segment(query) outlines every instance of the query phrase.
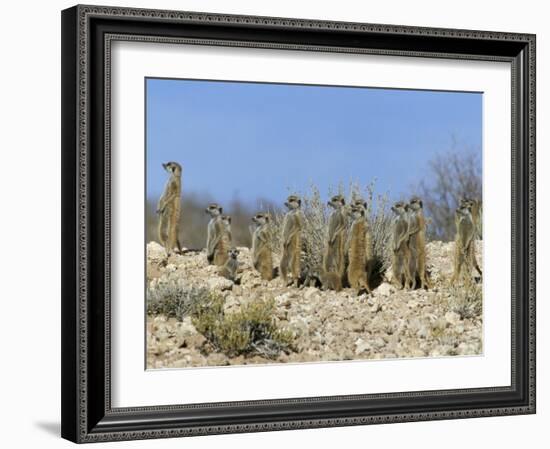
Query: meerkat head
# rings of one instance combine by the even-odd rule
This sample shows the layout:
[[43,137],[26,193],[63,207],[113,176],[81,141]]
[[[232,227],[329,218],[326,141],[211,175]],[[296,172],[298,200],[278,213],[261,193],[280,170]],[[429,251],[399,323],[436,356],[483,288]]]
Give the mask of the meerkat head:
[[231,223],[232,219],[230,215],[221,215],[221,218],[223,222],[227,225],[231,225]]
[[259,226],[261,226],[268,223],[270,220],[269,215],[266,213],[257,213],[256,215],[252,217],[252,221]]
[[457,212],[462,213],[460,214],[464,215],[468,213],[471,213],[472,209],[472,204],[470,203],[463,203],[465,204],[461,204],[457,209]]
[[391,208],[391,210],[397,215],[401,215],[405,213],[406,211],[406,205],[404,202],[400,201],[397,201]]
[[408,205],[408,209],[412,210],[413,211],[417,211],[423,208],[423,203],[421,199],[415,196],[416,197],[412,197]]
[[221,215],[223,211],[223,208],[216,203],[211,203],[204,211],[212,217],[217,217]]
[[284,204],[289,210],[293,210],[297,209],[301,207],[301,200],[298,196],[294,195],[290,195],[287,199],[287,200]]
[[162,165],[165,170],[171,174],[177,175],[177,176],[181,175],[182,171],[182,167],[179,163],[171,161],[170,162],[164,163]]
[[367,203],[364,199],[360,198],[356,198],[355,200],[354,198],[352,205],[356,207],[361,207],[365,209],[366,211],[367,207]]
[[473,207],[475,203],[476,202],[472,199],[466,197],[462,197],[459,201],[459,208],[466,207]]
[[460,205],[459,206],[456,210],[455,212],[456,216],[462,218],[470,216],[471,217],[473,203],[468,201],[464,202],[461,201]]
[[335,209],[339,209],[345,206],[345,200],[343,196],[341,195],[333,195],[327,203],[327,205]]
[[230,248],[228,251],[228,255],[231,259],[235,259],[236,260],[238,256],[239,252],[240,251],[236,248]]
[[361,219],[365,217],[365,208],[361,205],[357,205],[353,204],[350,209],[350,214],[353,220]]

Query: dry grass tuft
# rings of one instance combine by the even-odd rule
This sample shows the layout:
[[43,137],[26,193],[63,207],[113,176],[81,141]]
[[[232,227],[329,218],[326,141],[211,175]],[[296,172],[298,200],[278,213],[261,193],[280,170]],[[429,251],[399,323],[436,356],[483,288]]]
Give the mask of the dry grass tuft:
[[196,286],[184,286],[174,282],[164,282],[158,284],[153,288],[149,287],[146,294],[147,300],[147,313],[151,315],[163,314],[169,317],[174,317],[181,321],[184,315],[192,314],[195,309],[201,304],[210,301],[211,293],[208,288]]
[[451,296],[449,300],[449,304],[452,311],[459,314],[462,319],[481,319],[483,308],[483,301],[482,284],[471,280],[472,281],[465,282],[463,286],[450,286],[450,290]]

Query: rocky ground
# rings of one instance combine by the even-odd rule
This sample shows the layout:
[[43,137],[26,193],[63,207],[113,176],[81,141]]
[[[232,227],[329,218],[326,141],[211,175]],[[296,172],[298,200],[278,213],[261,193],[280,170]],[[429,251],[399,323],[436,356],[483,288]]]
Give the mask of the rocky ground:
[[[274,298],[276,306],[275,319],[278,325],[293,332],[295,336],[295,350],[287,354],[282,351],[276,359],[267,359],[257,355],[231,357],[215,351],[204,336],[197,332],[190,317],[183,317],[182,321],[162,315],[147,317],[147,367],[152,368],[165,368],[267,363],[287,363],[360,359],[371,359],[475,355],[482,353],[482,327],[481,310],[475,314],[461,312],[459,297],[463,288],[453,289],[448,285],[452,270],[453,243],[432,242],[428,244],[428,267],[433,285],[431,290],[397,290],[387,282],[380,284],[371,295],[358,296],[356,291],[345,289],[341,292],[323,291],[314,287],[297,288],[281,286],[281,279],[265,281],[251,268],[249,248],[239,248],[242,273],[240,286],[216,274],[217,268],[207,264],[205,252],[170,256],[167,261],[162,247],[153,242],[147,245],[147,274],[149,286],[153,288],[160,282],[184,282],[188,284],[204,285],[224,295],[226,314],[238,310],[244,304],[251,301]],[[478,261],[482,267],[481,245],[477,244]]]

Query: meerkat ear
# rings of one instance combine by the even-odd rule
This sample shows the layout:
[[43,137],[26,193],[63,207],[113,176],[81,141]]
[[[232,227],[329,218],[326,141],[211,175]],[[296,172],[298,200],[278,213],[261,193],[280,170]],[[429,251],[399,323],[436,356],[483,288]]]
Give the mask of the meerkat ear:
[[302,203],[302,200],[299,198],[298,197],[297,201],[299,205],[300,207]]
[[223,207],[219,206],[219,212],[222,213],[223,213]]

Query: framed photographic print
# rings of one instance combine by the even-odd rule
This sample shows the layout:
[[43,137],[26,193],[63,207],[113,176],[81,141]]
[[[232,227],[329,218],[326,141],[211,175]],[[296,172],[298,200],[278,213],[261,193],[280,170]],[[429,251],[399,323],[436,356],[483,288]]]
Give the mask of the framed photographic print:
[[535,35],[91,6],[76,6],[62,12],[62,255],[62,436],[76,443],[535,413]]

